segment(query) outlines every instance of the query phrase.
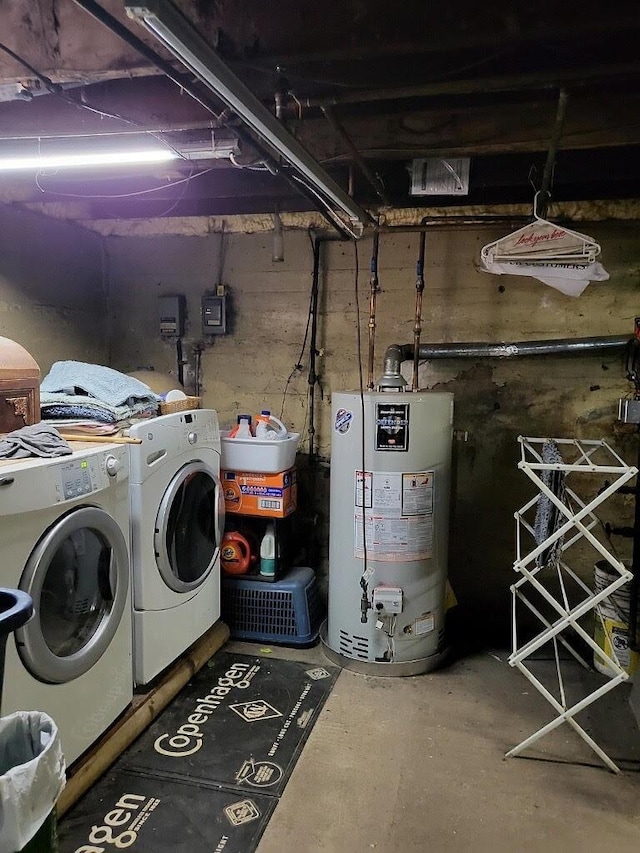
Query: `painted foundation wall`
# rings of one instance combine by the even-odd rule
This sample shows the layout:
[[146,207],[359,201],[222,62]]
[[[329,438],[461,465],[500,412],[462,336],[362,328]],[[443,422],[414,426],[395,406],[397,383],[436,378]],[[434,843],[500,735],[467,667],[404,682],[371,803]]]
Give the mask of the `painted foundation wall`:
[[[305,437],[301,450],[307,449],[309,348],[301,355],[308,314],[312,261],[310,241],[305,232],[285,232],[285,262],[271,262],[271,234],[226,235],[221,266],[221,236],[107,237],[113,351],[112,366],[125,372],[146,366],[177,378],[175,342],[160,339],[156,301],[161,294],[184,293],[188,312],[184,349],[187,390],[192,390],[194,345],[202,345],[202,404],[218,409],[222,425],[232,424],[239,413],[254,413],[267,406]],[[454,442],[454,501],[451,530],[450,579],[475,631],[504,640],[507,636],[514,553],[514,513],[534,492],[518,468],[518,435],[609,438],[630,464],[636,462],[637,432],[616,425],[617,400],[630,393],[621,351],[574,356],[434,361],[421,367],[419,385],[455,393],[455,428],[469,432],[468,442]],[[637,222],[589,224],[585,229],[603,245],[602,259],[611,281],[591,284],[579,299],[567,297],[534,279],[487,275],[479,270],[480,247],[507,232],[508,228],[467,227],[428,232],[422,342],[480,340],[497,342],[547,338],[632,334],[634,316],[640,315],[640,229]],[[322,461],[314,478],[303,477],[301,524],[306,536],[321,548],[315,568],[326,575],[329,458],[331,442],[330,403],[332,391],[356,389],[359,383],[355,269],[358,264],[362,368],[366,383],[370,240],[364,239],[355,247],[353,243],[330,243],[323,247],[319,319],[316,406],[317,450]],[[383,352],[389,344],[413,341],[417,234],[384,235],[380,241],[375,376],[381,373]],[[230,333],[205,344],[200,325],[200,298],[221,280],[230,291]],[[628,524],[632,498],[617,498],[603,510],[602,521]],[[588,578],[593,568],[589,554],[578,569]],[[630,541],[617,542],[622,554],[629,553]]]
[[38,363],[43,377],[55,360],[71,359],[108,364],[108,344],[107,303],[103,265],[102,238],[85,229],[40,215],[3,205],[0,209],[0,335],[16,341],[26,348]]

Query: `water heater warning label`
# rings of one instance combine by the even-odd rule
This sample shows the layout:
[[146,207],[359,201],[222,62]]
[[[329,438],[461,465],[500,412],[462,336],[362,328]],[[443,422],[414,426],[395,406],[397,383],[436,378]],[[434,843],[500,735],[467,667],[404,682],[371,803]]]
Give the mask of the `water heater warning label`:
[[356,471],[354,486],[354,553],[357,558],[364,558],[365,548],[368,556],[381,561],[398,562],[432,557],[433,540],[434,472],[368,472]]

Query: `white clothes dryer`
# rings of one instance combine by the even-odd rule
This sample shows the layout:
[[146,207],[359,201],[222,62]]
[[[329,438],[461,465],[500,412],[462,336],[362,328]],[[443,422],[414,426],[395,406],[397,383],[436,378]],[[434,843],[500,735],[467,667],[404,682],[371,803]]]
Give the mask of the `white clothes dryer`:
[[57,722],[67,765],[71,764],[101,736],[133,700],[128,495],[129,450],[121,444],[93,444],[73,442],[74,454],[55,458],[0,461],[0,585],[20,589],[32,596],[35,614],[7,643],[2,712],[6,714],[19,710],[42,710]]
[[216,623],[220,616],[220,546],[224,525],[224,503],[220,477],[220,438],[217,414],[212,410],[191,410],[161,416],[133,425],[129,431],[130,437],[139,439],[141,443],[129,445],[131,470],[130,487],[132,572],[133,576],[133,643],[135,684],[146,685]]

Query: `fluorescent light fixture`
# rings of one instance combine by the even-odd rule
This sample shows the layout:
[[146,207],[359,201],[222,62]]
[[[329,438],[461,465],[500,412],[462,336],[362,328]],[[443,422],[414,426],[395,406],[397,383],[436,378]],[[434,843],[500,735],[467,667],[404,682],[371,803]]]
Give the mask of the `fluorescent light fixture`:
[[175,159],[179,156],[169,149],[148,149],[116,152],[86,153],[51,155],[43,154],[39,156],[17,157],[0,157],[0,171],[11,171],[54,168],[98,167],[160,163]]
[[245,121],[254,132],[297,171],[329,207],[334,206],[355,223],[366,224],[372,221],[368,213],[354,202],[280,122],[226,65],[188,19],[168,0],[147,0],[143,3],[125,0],[125,7],[129,17],[143,24],[175,57],[219,98]]

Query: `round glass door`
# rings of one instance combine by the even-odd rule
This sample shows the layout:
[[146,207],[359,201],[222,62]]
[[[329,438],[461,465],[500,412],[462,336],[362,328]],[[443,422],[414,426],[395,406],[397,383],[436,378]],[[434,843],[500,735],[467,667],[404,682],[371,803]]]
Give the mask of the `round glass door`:
[[129,565],[127,545],[119,526],[109,514],[97,507],[81,507],[60,518],[40,540],[27,562],[19,587],[33,598],[36,617],[15,633],[18,649],[25,665],[34,676],[48,683],[63,683],[78,677],[88,671],[106,651],[117,629],[126,605],[129,579]]
[[224,521],[224,505],[220,480],[212,468],[201,462],[193,462],[184,466],[176,475],[165,492],[158,512],[155,536],[155,552],[159,571],[166,584],[175,592],[187,592],[197,588],[204,582],[212,570],[218,556]]

